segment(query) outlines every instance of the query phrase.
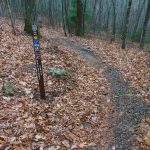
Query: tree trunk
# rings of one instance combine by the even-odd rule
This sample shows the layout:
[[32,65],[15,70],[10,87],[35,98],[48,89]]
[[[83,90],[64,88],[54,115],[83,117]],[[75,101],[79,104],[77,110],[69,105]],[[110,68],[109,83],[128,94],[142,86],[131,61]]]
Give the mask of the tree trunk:
[[86,11],[87,0],[85,0],[84,4],[84,8],[83,19],[83,33],[85,33],[85,23]]
[[83,4],[82,0],[77,0],[77,15],[76,28],[76,35],[79,36],[83,36],[84,34],[83,30],[83,26],[84,20],[83,21],[84,11]]
[[53,12],[52,8],[54,7],[53,4],[53,0],[49,0],[48,3],[49,7],[48,5],[48,21],[49,25],[51,25],[54,30],[54,25],[55,27],[54,22]]
[[108,10],[106,22],[105,29],[106,32],[108,32],[109,26],[110,14],[111,6],[107,8],[110,10]]
[[68,17],[68,0],[63,0],[64,2],[64,7],[65,11],[64,9],[65,12],[66,24],[68,31],[69,34],[71,34],[71,31]]
[[128,29],[129,19],[130,13],[132,2],[132,0],[129,0],[128,5],[126,16],[125,21],[125,23],[122,35],[122,49],[125,49],[126,47],[126,38]]
[[143,29],[140,42],[140,48],[144,48],[144,44],[146,32],[149,20],[150,16],[150,0],[148,0],[148,4],[145,18],[143,26]]
[[111,42],[114,41],[115,41],[116,29],[116,13],[115,0],[112,0],[113,10],[113,28],[112,33]]
[[96,33],[96,24],[97,16],[96,7],[98,4],[98,0],[95,0],[94,3],[94,5],[92,15],[93,20],[92,21],[92,28],[94,33],[94,37]]
[[14,20],[12,16],[12,14],[9,2],[10,1],[6,0],[7,5],[8,9],[11,22],[12,30],[14,34],[15,36],[16,34],[15,25]]
[[32,24],[36,17],[37,19],[37,16],[33,16],[36,14],[32,13],[35,11],[36,4],[36,0],[25,0],[25,20],[24,18],[25,24],[24,31],[28,33],[30,35],[32,35]]
[[67,36],[66,27],[66,20],[65,11],[64,4],[64,0],[60,1],[62,2],[62,13],[63,25],[64,35]]
[[102,13],[103,9],[102,11],[103,7],[103,1],[101,0],[99,0],[99,9],[98,16],[99,14],[98,18],[99,22],[99,28],[101,32],[102,29]]
[[[134,36],[135,32],[136,33],[139,23],[142,13],[143,9],[145,5],[146,0],[144,0],[142,5],[140,9],[140,6],[138,7],[139,9],[137,13],[138,13],[137,17],[136,21],[137,20],[133,30],[133,32],[132,36]],[[140,4],[139,3],[139,5],[140,5]]]

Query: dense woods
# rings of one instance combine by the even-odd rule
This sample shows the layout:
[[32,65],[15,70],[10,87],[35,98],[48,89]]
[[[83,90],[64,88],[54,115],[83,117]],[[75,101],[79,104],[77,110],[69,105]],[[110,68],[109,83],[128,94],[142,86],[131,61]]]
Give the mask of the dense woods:
[[[122,48],[126,48],[126,42],[131,41],[140,43],[140,47],[143,48],[144,46],[149,47],[150,40],[149,19],[150,14],[149,10],[150,1],[148,0],[87,0],[56,0],[58,1],[50,0],[30,0],[30,4],[28,0],[15,0],[17,1],[9,0],[5,1],[1,0],[0,5],[0,15],[9,17],[12,21],[19,18],[24,18],[25,24],[25,31],[30,34],[31,32],[31,22],[35,21],[35,15],[37,19],[36,21],[48,26],[59,30],[63,29],[66,36],[73,34],[79,36],[93,35],[101,37],[99,38],[108,37],[112,42],[116,39],[122,39]],[[13,22],[11,27],[15,28]]]

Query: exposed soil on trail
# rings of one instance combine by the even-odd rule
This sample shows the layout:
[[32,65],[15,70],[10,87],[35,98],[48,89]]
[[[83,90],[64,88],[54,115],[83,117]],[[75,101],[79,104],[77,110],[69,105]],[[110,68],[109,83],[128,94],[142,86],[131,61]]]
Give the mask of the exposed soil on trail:
[[[120,71],[108,65],[106,60],[103,55],[98,55],[91,50],[90,48],[88,49],[85,48],[79,44],[74,44],[74,42],[70,41],[65,38],[61,38],[56,36],[52,36],[47,38],[56,41],[60,44],[62,44],[67,47],[79,53],[83,58],[87,60],[87,63],[91,65],[96,67],[97,69],[101,68],[102,69],[103,67],[103,73],[107,79],[108,82],[112,91],[112,102],[114,110],[117,113],[114,125],[113,126],[113,131],[114,135],[112,143],[110,144],[108,149],[123,150],[132,150],[133,148],[133,144],[131,140],[132,137],[137,134],[137,133],[133,131],[133,128],[137,126],[141,123],[144,118],[148,116],[150,111],[150,107],[145,103],[141,97],[137,95],[138,92],[130,86],[129,82],[124,79]],[[112,121],[111,118],[110,121]]]

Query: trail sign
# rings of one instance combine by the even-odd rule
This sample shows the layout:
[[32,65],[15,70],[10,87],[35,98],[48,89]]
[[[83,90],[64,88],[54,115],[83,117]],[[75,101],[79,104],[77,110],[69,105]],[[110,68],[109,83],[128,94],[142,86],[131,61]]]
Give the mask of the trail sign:
[[38,29],[36,25],[32,25],[33,37],[33,41],[35,56],[36,64],[38,79],[39,84],[40,94],[41,99],[45,99],[45,94],[44,83],[43,72],[41,59],[41,55],[39,42],[38,33]]

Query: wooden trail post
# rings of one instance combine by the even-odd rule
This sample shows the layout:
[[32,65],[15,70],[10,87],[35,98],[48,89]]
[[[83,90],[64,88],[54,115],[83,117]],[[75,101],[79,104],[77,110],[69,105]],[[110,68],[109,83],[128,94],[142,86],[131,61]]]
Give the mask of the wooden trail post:
[[45,94],[44,83],[43,72],[42,68],[41,55],[39,41],[38,33],[38,29],[36,25],[32,25],[33,37],[34,50],[35,54],[36,65],[37,71],[38,80],[39,84],[40,94],[41,99],[45,99]]

